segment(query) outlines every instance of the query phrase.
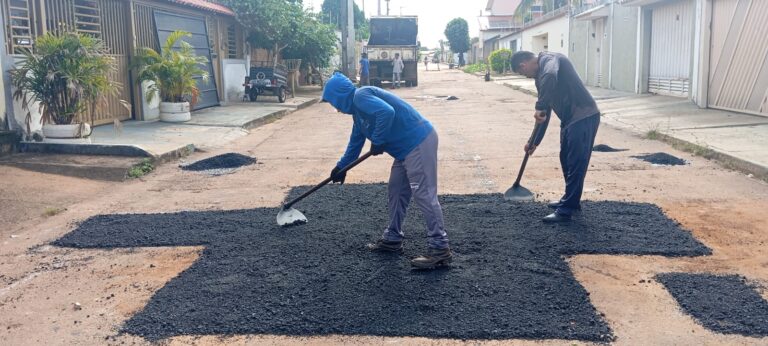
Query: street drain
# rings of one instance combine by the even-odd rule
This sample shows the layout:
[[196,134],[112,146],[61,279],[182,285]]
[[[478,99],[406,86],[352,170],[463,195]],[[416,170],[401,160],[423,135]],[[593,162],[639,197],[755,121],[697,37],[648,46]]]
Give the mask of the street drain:
[[659,152],[661,153],[656,153],[636,156],[632,156],[632,157],[657,165],[684,165],[688,163],[684,160],[676,157],[669,154]]

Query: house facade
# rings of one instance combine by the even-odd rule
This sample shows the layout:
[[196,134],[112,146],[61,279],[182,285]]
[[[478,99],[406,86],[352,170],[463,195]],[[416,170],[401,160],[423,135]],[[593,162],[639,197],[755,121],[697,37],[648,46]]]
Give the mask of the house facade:
[[699,106],[768,116],[768,24],[768,1],[738,0],[594,0],[573,9],[570,31],[571,47],[567,53],[587,85],[638,93],[652,93],[687,98]]
[[[110,78],[122,86],[120,93],[109,99],[107,105],[95,117],[95,125],[110,123],[115,118],[121,120],[154,120],[158,115],[157,104],[149,104],[145,99],[142,87],[136,84],[129,68],[130,58],[139,47],[149,47],[159,50],[160,45],[172,31],[181,30],[190,32],[192,37],[184,39],[194,47],[197,54],[207,57],[209,61],[207,68],[211,78],[206,82],[199,80],[198,84],[201,94],[196,109],[219,105],[232,97],[235,87],[239,88],[247,72],[247,50],[242,28],[235,20],[233,12],[222,5],[202,0],[1,0],[5,43],[2,53],[4,79],[7,83],[8,71],[19,61],[21,50],[33,48],[35,39],[42,34],[67,29],[99,37],[104,41],[116,63],[116,70]],[[11,90],[5,83],[6,113],[10,118],[9,124],[23,129],[25,113],[17,102],[9,102]],[[120,100],[126,101],[133,106],[128,109],[121,104]],[[40,126],[34,120],[32,126]]]
[[515,18],[515,12],[521,1],[522,0],[488,0],[484,11],[478,18],[480,31],[478,35],[479,39],[476,57],[477,61],[486,61],[492,51],[502,48],[499,41],[501,37],[505,36],[518,30],[522,24],[520,20]]

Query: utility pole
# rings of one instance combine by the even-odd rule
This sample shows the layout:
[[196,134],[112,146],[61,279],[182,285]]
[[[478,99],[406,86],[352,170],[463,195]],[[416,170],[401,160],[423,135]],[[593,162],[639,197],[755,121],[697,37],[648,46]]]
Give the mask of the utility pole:
[[389,4],[390,0],[385,0],[386,2],[386,15],[389,16],[390,14],[390,9]]
[[342,64],[341,69],[343,74],[350,78],[354,78],[356,74],[355,63],[355,44],[354,21],[354,0],[339,0],[340,15],[339,17],[341,26],[342,36],[341,44],[342,46],[341,62]]
[[378,5],[378,9],[377,14],[379,16],[381,16],[381,0],[377,0]]

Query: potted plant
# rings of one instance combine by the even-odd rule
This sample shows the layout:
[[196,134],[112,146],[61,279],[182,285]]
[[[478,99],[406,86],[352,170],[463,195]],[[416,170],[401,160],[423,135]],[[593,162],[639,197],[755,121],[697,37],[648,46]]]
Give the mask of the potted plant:
[[37,38],[34,49],[24,51],[20,64],[16,67],[10,70],[14,99],[21,101],[22,108],[27,111],[26,118],[27,132],[30,136],[33,112],[39,112],[45,142],[82,143],[89,143],[94,114],[101,105],[105,104],[108,96],[116,94],[119,90],[120,86],[109,79],[109,74],[115,70],[114,61],[103,42],[98,38],[69,31],[63,30],[57,33],[47,33]]
[[170,34],[163,45],[160,54],[151,48],[145,47],[139,49],[133,59],[133,66],[137,71],[137,83],[149,82],[146,92],[146,99],[151,102],[158,93],[160,97],[160,120],[167,122],[181,122],[191,120],[190,105],[195,103],[199,94],[195,77],[200,76],[205,82],[209,77],[208,72],[202,68],[208,61],[206,57],[194,55],[193,46],[180,39],[191,36],[190,32],[176,31]]

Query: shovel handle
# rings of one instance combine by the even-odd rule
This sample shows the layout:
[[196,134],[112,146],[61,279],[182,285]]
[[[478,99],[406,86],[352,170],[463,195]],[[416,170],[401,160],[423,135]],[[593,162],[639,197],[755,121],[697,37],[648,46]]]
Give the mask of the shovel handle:
[[[520,182],[522,178],[523,173],[525,169],[530,155],[526,150],[525,155],[516,179],[512,187],[520,186]],[[531,135],[527,143],[528,143],[529,147],[535,139],[541,126],[539,123],[536,123],[534,127]]]
[[[325,185],[332,181],[332,176],[330,176],[309,190],[298,197],[287,203],[283,205],[283,210],[289,209],[296,203],[300,201],[316,191]],[[351,169],[371,156],[372,156],[372,152],[369,151],[351,163],[341,169],[338,173],[344,173]]]

